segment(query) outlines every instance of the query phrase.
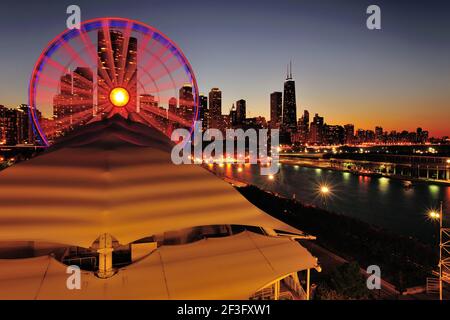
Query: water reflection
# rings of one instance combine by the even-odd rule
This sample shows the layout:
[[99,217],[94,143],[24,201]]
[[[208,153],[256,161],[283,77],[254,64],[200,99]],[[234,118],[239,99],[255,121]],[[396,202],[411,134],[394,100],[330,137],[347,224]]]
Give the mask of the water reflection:
[[[280,172],[272,178],[265,176],[260,176],[260,167],[246,164],[239,170],[237,165],[225,168],[216,167],[218,171],[229,176],[258,186],[266,190],[276,192],[290,198],[294,197],[304,203],[324,207],[332,211],[357,218],[372,224],[380,226],[400,234],[417,237],[426,242],[431,242],[435,234],[434,226],[425,217],[428,208],[436,206],[440,200],[450,202],[450,186],[429,185],[424,183],[414,183],[411,188],[406,188],[404,182],[390,179],[358,176],[348,173],[317,168],[299,167],[285,164],[280,167]],[[320,184],[332,185],[333,195],[325,200],[316,193]]]

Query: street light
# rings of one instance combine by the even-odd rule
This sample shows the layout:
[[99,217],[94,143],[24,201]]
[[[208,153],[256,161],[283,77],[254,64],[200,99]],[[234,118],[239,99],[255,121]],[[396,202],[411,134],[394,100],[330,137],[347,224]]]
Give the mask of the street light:
[[326,195],[329,194],[330,190],[328,186],[324,185],[320,187],[320,191],[322,195]]
[[441,200],[439,211],[435,210],[430,210],[427,215],[433,220],[439,220],[439,265],[438,263],[439,269],[439,299],[443,301],[443,282],[442,284],[443,278],[443,265],[447,266],[446,259],[443,259],[443,250],[445,250],[448,245],[447,241],[443,246],[443,237],[444,231],[447,236],[449,228],[443,228],[443,204]]

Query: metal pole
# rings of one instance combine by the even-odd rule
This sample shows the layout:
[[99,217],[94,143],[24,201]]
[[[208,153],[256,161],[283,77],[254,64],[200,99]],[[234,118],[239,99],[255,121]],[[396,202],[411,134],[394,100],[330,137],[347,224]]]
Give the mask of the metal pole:
[[306,300],[310,300],[310,269],[307,269],[307,282],[306,287],[307,285],[306,296]]
[[443,247],[442,242],[443,222],[443,203],[441,200],[440,205],[440,227],[439,231],[440,233],[439,252],[439,293],[440,299],[442,302],[443,298],[443,292],[442,273],[442,251]]

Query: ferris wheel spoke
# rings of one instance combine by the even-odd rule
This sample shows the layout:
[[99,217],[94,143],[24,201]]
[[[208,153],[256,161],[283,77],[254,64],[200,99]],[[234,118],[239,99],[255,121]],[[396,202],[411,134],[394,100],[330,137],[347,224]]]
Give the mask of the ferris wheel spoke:
[[91,65],[83,59],[81,55],[78,53],[76,51],[72,46],[69,41],[67,41],[63,43],[62,48],[68,53],[71,58],[70,60],[76,62],[79,66],[83,66],[90,67]]
[[[108,65],[109,71],[108,73],[111,80],[112,80],[113,86],[117,86],[117,82],[116,69],[113,53],[112,43],[110,30],[108,26],[104,24],[101,31],[99,33],[99,37],[102,36],[104,40],[106,47],[106,51],[107,55],[106,60],[106,64]],[[102,63],[103,65],[103,61],[101,61]]]
[[[168,58],[162,59],[156,55],[152,53],[145,50],[145,52],[151,55],[154,61],[155,60],[157,61],[153,63],[149,62],[145,66],[141,68],[146,74],[151,74],[152,72],[151,71],[156,69],[157,67],[161,68],[162,74],[158,74],[153,76],[154,80],[156,81],[160,79],[168,74],[170,74],[175,71],[182,67],[183,66],[179,63],[176,67],[168,68],[166,64],[167,61],[172,57],[168,54]],[[167,48],[166,52],[170,52]]]
[[[54,39],[41,56],[37,63],[30,81],[30,106],[41,113],[33,112],[32,116],[35,123],[51,115],[56,115],[57,129],[52,129],[52,121],[46,121],[41,124],[42,130],[38,129],[43,142],[47,143],[46,136],[61,135],[67,130],[71,130],[88,122],[97,121],[117,115],[148,124],[167,134],[177,127],[192,128],[194,115],[197,111],[194,102],[198,100],[198,91],[196,81],[190,66],[183,54],[172,41],[157,30],[140,22],[119,18],[104,18],[85,21],[78,31],[67,31]],[[117,89],[123,89],[128,100],[122,105],[114,96]],[[181,97],[181,89],[186,84],[192,85],[192,97]],[[178,101],[179,96],[181,100],[174,110],[170,101],[173,97]]]

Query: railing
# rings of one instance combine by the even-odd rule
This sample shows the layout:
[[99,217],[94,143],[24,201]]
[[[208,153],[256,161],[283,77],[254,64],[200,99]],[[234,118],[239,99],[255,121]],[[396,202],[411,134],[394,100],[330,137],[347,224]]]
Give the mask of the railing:
[[291,275],[281,280],[292,293],[296,299],[302,300],[306,300],[307,296],[306,292],[300,284],[298,280],[298,279],[293,278],[295,277]]
[[[296,274],[293,274],[279,281],[279,289],[278,300],[306,300],[307,296],[306,292],[301,285],[298,279]],[[250,300],[274,300],[276,295],[275,292],[277,285],[276,283],[273,283],[258,291],[250,297]]]

